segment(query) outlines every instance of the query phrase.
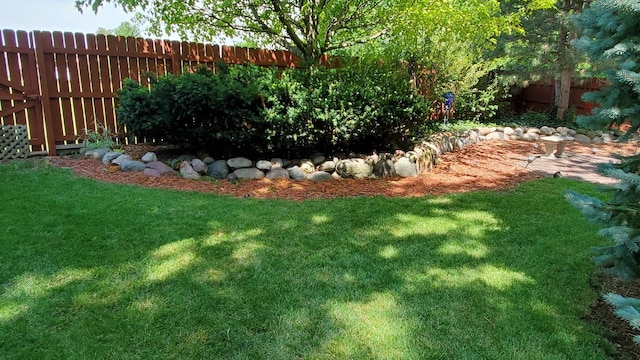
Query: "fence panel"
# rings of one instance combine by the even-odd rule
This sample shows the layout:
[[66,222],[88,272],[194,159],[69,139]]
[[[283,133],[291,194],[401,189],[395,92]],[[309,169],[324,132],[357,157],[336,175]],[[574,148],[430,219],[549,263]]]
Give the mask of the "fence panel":
[[46,138],[36,65],[36,56],[33,46],[33,40],[26,31],[5,30],[0,33],[0,125],[12,126],[17,125],[25,125],[29,140],[30,152],[41,152],[46,150]]
[[0,39],[0,125],[26,125],[28,129],[31,151],[48,151],[50,155],[56,155],[57,150],[79,147],[83,135],[88,131],[100,131],[104,128],[119,135],[124,140],[126,135],[118,127],[116,116],[117,94],[125,78],[131,78],[146,86],[150,85],[147,73],[154,75],[178,74],[185,70],[193,71],[202,64],[214,72],[216,61],[223,61],[229,64],[244,64],[249,62],[262,66],[275,66],[281,68],[299,66],[300,60],[290,52],[259,49],[249,49],[198,43],[109,36],[77,33],[36,31],[29,33],[23,31],[3,30]]

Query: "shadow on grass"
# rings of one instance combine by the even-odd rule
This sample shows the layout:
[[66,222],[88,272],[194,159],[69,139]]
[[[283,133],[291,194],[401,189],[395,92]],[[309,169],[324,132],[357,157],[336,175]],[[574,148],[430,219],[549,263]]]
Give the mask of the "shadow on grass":
[[[51,169],[10,171],[0,169],[0,200],[9,215],[0,219],[0,226],[7,230],[0,255],[0,358],[252,358],[259,359],[336,358],[441,359],[462,358],[605,358],[598,346],[597,333],[578,320],[594,297],[587,283],[594,270],[588,259],[595,232],[563,199],[563,188],[580,186],[582,192],[594,191],[590,186],[563,180],[536,181],[504,194],[473,193],[433,198],[400,199],[358,198],[300,202],[241,200],[197,194],[162,191],[97,183]],[[23,184],[21,193],[11,193],[10,183]]]

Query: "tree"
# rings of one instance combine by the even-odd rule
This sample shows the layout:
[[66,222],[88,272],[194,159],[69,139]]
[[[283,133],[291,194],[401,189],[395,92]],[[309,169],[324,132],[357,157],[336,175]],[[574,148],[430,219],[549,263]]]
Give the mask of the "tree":
[[362,48],[356,48],[352,54],[360,57],[364,55],[376,59],[383,58],[388,61],[401,62],[407,65],[410,79],[421,88],[421,92],[434,102],[440,101],[442,93],[453,90],[456,94],[456,110],[458,114],[467,118],[477,118],[489,116],[495,113],[495,100],[498,90],[491,74],[499,64],[500,59],[496,59],[490,52],[495,49],[500,34],[520,32],[520,19],[535,9],[552,6],[555,0],[523,0],[518,2],[518,6],[506,7],[498,0],[416,0],[401,9],[394,18],[387,36],[370,43]]
[[158,34],[163,30],[167,33],[177,33],[184,37],[191,36],[196,39],[209,41],[220,35],[240,37],[248,36],[278,45],[297,54],[308,63],[317,63],[322,55],[333,50],[345,48],[359,43],[363,43],[384,35],[388,30],[388,22],[394,13],[393,8],[397,2],[381,0],[203,0],[199,1],[169,0],[75,0],[79,10],[90,7],[96,12],[105,1],[119,4],[126,11],[138,11],[138,15],[150,22],[152,32]]
[[126,21],[119,24],[116,28],[112,29],[108,29],[101,27],[99,27],[96,33],[104,35],[111,35],[127,37],[140,37],[142,34],[139,28],[135,25],[127,21]]
[[[522,32],[516,32],[505,34],[501,37],[498,56],[503,57],[505,63],[502,67],[503,81],[509,84],[523,83],[531,80],[554,79],[554,105],[557,119],[561,121],[565,120],[569,102],[571,86],[577,66],[584,61],[584,55],[574,49],[570,42],[578,36],[575,27],[569,19],[589,6],[590,0],[553,0],[552,2],[527,13],[522,19]],[[521,5],[521,1],[503,2],[503,8],[510,9]]]
[[628,122],[631,126],[627,134],[635,133],[640,126],[640,62],[637,61],[640,56],[640,6],[637,1],[627,0],[598,0],[593,3],[591,8],[580,16],[575,18],[575,22],[582,30],[580,39],[574,42],[575,47],[585,52],[593,62],[598,62],[602,68],[609,69],[604,71],[606,75],[609,86],[603,88],[599,91],[587,93],[584,97],[585,101],[599,103],[599,107],[592,109],[591,115],[577,118],[580,125],[590,128],[603,128]]
[[[574,19],[581,30],[581,37],[574,43],[575,47],[586,52],[592,61],[601,63],[603,67],[608,68],[606,72],[609,85],[598,91],[585,94],[585,100],[599,103],[599,107],[592,110],[592,115],[578,117],[580,124],[593,129],[604,128],[629,121],[631,125],[628,135],[636,132],[640,124],[640,65],[637,61],[640,54],[640,4],[634,0],[595,0],[590,7]],[[604,167],[605,173],[621,181],[612,199],[607,202],[574,193],[568,193],[568,199],[590,219],[597,220],[606,225],[599,233],[612,239],[613,245],[598,248],[600,256],[596,257],[596,263],[605,267],[607,271],[626,281],[640,277],[640,154],[623,160],[621,164]],[[632,299],[609,293],[605,298],[616,310],[616,314],[628,321],[635,329],[640,329],[640,299]],[[640,345],[640,335],[633,339]]]

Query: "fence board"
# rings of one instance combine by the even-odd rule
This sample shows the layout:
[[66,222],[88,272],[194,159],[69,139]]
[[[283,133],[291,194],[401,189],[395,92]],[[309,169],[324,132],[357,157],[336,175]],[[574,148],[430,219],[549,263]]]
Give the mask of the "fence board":
[[14,125],[15,123],[12,112],[6,111],[9,109],[13,106],[11,99],[15,98],[9,86],[9,69],[7,65],[7,60],[6,58],[9,54],[10,49],[7,43],[14,35],[13,30],[4,30],[0,35],[0,48],[5,49],[0,52],[0,114],[4,114],[6,112],[6,115],[0,115],[0,125],[4,124],[7,125]]
[[76,116],[81,115],[81,121],[84,126],[83,128],[85,133],[90,129],[95,130],[93,104],[92,99],[84,95],[92,93],[90,70],[88,59],[88,55],[80,53],[80,51],[86,49],[86,40],[84,35],[76,32],[74,36],[76,49],[80,50],[78,55],[77,56],[78,86],[79,86],[78,90],[82,95],[80,98],[80,109],[76,112]]
[[[74,129],[74,133],[77,135],[85,131],[84,116],[82,102],[82,93],[80,85],[78,58],[78,55],[70,54],[67,57],[67,63],[69,78],[69,85],[71,93],[71,98],[70,100],[71,104],[72,118]],[[74,33],[66,32],[64,35],[64,41],[66,46],[72,46],[77,49]]]

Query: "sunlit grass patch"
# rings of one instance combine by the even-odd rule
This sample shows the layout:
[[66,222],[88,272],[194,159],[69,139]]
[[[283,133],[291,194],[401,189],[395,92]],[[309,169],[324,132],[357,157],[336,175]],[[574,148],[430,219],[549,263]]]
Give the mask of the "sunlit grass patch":
[[600,345],[600,331],[580,320],[596,296],[588,282],[596,270],[590,261],[589,246],[602,243],[594,228],[562,198],[567,187],[577,187],[580,192],[596,193],[596,187],[562,179],[538,181],[520,186],[507,194],[481,192],[411,199],[367,198],[297,202],[252,200],[97,183],[42,164],[35,166],[0,165],[0,203],[3,207],[0,261],[0,358],[78,358],[351,359],[512,359],[553,358],[606,359]]

